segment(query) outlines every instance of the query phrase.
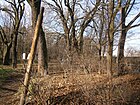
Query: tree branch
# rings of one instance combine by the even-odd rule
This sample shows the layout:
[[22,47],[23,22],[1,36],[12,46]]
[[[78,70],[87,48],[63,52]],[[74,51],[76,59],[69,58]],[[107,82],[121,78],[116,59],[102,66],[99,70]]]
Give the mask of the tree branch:
[[128,28],[132,26],[131,25],[140,17],[140,11],[128,24],[126,27]]

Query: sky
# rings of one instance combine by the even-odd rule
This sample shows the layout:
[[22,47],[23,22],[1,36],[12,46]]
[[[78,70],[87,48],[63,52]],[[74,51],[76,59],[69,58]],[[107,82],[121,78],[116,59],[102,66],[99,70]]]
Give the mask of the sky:
[[[126,40],[125,47],[125,52],[128,48],[132,48],[140,51],[140,26],[129,30],[128,34],[127,32],[128,36]],[[139,12],[140,12],[140,4],[136,5],[135,9],[134,7],[130,14],[127,18],[126,24],[129,23],[130,19],[131,21],[135,15]],[[26,9],[25,15],[26,14],[25,16],[27,20],[29,19],[31,19],[30,13],[27,11],[30,11],[30,8],[27,2],[26,3],[25,7]],[[114,50],[115,49],[113,54],[116,55],[117,53],[117,49],[115,46]],[[2,5],[3,4],[3,0],[0,0],[0,4]],[[31,24],[31,22],[27,21],[26,22],[25,24]],[[140,19],[136,21],[135,24],[139,22],[140,22]],[[135,1],[140,3],[140,0],[137,0]],[[1,19],[0,21],[2,21]]]
[[[136,27],[131,29],[127,32],[127,36],[125,44],[125,51],[124,52],[125,56],[129,55],[127,53],[129,49],[138,50],[140,53],[140,26],[138,27]],[[137,4],[136,3],[135,7],[132,8],[132,10],[126,19],[126,23],[125,24],[127,25],[140,11],[140,0],[136,0]],[[114,50],[113,55],[116,56],[117,56],[117,46],[114,46]],[[140,23],[140,18],[138,19],[133,23],[135,24]]]
[[[131,28],[127,34],[129,36],[127,37],[125,45],[125,49],[132,48],[140,51],[140,26],[138,27],[136,27],[132,29]],[[127,21],[129,24],[130,20],[132,20],[140,11],[140,2],[139,0],[136,0],[136,2],[139,2],[139,4],[136,5],[131,12],[127,19],[126,24],[127,26]],[[140,23],[140,19],[137,19],[134,24]]]

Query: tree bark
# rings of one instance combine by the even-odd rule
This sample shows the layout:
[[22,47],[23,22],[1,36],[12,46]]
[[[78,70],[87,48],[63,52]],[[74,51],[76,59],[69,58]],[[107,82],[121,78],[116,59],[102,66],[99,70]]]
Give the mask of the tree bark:
[[8,46],[7,44],[4,52],[3,63],[3,65],[9,65],[10,63],[10,52],[12,45],[12,44],[11,42]]
[[114,11],[114,2],[111,0],[109,2],[109,12],[108,10],[109,14],[109,18],[108,31],[108,41],[107,56],[107,74],[110,78],[112,75],[112,62],[113,54],[112,56],[113,52],[113,47],[114,33],[114,18],[116,17],[113,16],[114,12],[113,9]]
[[[38,70],[39,74],[43,75],[42,76],[46,74],[47,73],[49,72],[47,71],[48,65],[48,61],[47,48],[45,36],[45,34],[41,25],[40,30],[40,34],[38,44]],[[41,0],[36,1],[32,1],[28,0],[29,5],[31,6],[32,12],[32,25],[34,30],[36,24],[37,18],[39,14],[41,2]]]
[[38,69],[41,76],[48,74],[47,67],[48,69],[48,56],[46,42],[45,38],[45,34],[43,30],[43,28],[41,28],[40,33],[42,35],[39,36],[39,40],[38,44],[39,48],[38,47],[39,52],[38,57]]
[[112,57],[113,49],[113,42],[109,42],[108,46],[107,55],[107,74],[110,78],[112,75],[112,61],[113,55]]
[[121,23],[122,21],[121,28],[121,33],[118,46],[117,60],[118,76],[119,74],[120,76],[123,72],[124,68],[124,63],[123,65],[124,59],[124,49],[126,37],[126,32],[125,19],[126,18],[125,15],[125,8],[122,7],[121,10]]
[[4,49],[5,50],[1,52],[3,52],[2,55],[3,61],[3,65],[9,65],[10,63],[10,52],[12,45],[12,38],[11,36],[11,41],[8,41],[6,37],[4,36],[6,36],[6,32],[3,30],[1,26],[0,27],[0,36],[2,40],[3,46],[5,46]]
[[18,31],[17,28],[15,32],[14,32],[13,45],[13,55],[12,58],[13,56],[12,61],[13,68],[17,68],[17,39],[18,35]]

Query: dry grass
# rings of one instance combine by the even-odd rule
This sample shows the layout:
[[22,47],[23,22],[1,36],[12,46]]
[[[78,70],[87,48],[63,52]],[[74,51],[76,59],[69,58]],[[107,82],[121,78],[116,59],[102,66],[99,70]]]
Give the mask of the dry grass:
[[113,78],[112,80],[108,80],[107,76],[105,75],[92,74],[80,75],[75,73],[71,73],[64,78],[64,75],[56,75],[44,77],[45,78],[32,79],[32,94],[30,94],[30,98],[28,102],[36,104],[47,105],[45,104],[52,105],[78,105],[83,104],[108,105],[120,105],[124,104],[129,105],[133,104],[138,105],[140,101],[139,93],[140,87],[140,74],[135,74],[131,75],[129,74],[121,77]]
[[[106,74],[106,63],[105,59],[101,61],[96,57],[93,57],[89,55],[78,57],[77,55],[73,55],[71,58],[68,53],[66,56],[66,58],[58,60],[58,62],[50,65],[49,70],[49,75],[41,78],[34,77],[31,79],[27,101],[28,104],[39,105],[132,105],[136,105],[140,103],[140,91],[139,93],[140,87],[140,74],[133,73],[131,74],[126,74],[122,76],[116,77],[108,78]],[[115,68],[115,64],[114,62],[114,66]]]
[[[92,58],[91,56],[83,56],[80,58],[74,55],[71,59],[68,55],[65,59],[56,61],[56,60],[50,63],[49,64],[49,75],[48,75],[44,77],[36,77],[36,73],[32,73],[32,77],[30,81],[26,103],[28,105],[139,105],[140,103],[140,73],[138,72],[133,73],[129,72],[123,76],[108,78],[106,74],[106,62],[105,60],[101,61],[96,57]],[[19,102],[21,92],[22,88],[20,88],[18,92],[19,93],[17,93],[11,97],[11,102],[9,98],[9,100],[8,104],[13,105],[17,105]],[[34,66],[32,71],[36,71],[36,66]],[[115,62],[113,66],[115,69]],[[115,74],[115,70],[114,68],[114,72]]]

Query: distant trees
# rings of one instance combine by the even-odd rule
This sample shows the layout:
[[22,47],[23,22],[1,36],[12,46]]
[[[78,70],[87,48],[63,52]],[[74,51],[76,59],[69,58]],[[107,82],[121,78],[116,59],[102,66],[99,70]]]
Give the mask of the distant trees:
[[12,29],[10,42],[6,42],[5,39],[6,41],[6,32],[3,31],[5,30],[3,30],[1,25],[1,37],[3,40],[3,42],[6,46],[5,54],[4,55],[3,64],[9,64],[9,60],[10,52],[11,47],[13,46],[13,49],[12,62],[14,69],[17,65],[17,47],[18,33],[20,25],[24,11],[25,7],[24,8],[24,4],[25,6],[24,1],[18,0],[19,1],[14,0],[10,1],[11,0],[5,0],[6,4],[7,2],[9,6],[10,4],[10,7],[6,6],[5,7],[1,7],[0,10],[1,10],[7,13],[8,14],[12,21],[10,22],[14,23],[12,25]]
[[[13,48],[12,53],[12,63],[14,68],[16,67],[17,63],[17,45],[21,45],[19,44],[18,43],[18,39],[19,33],[24,36],[24,32],[19,32],[20,27],[21,23],[25,8],[24,0],[4,0],[6,4],[1,6],[0,9],[2,11],[3,11],[8,14],[8,17],[10,17],[12,25],[10,27],[12,31],[12,33],[11,31],[8,36],[7,34],[8,34],[5,30],[3,26],[1,24],[0,30],[1,40],[5,46],[6,46],[4,55],[3,60],[3,64],[9,64],[10,59],[9,61],[10,51],[11,53],[10,49]],[[47,61],[47,50],[45,38],[45,33],[43,31],[42,25],[40,29],[41,30],[40,33],[41,34],[39,39],[39,43],[38,50],[39,48],[38,59],[38,68],[42,75],[46,72],[47,72],[47,66],[48,68]],[[38,15],[40,11],[41,0],[35,1],[28,0],[29,5],[30,4],[32,11],[32,24],[34,30],[36,23]],[[27,26],[24,26],[23,26],[21,30],[25,27],[24,29],[26,30]],[[11,35],[11,39],[9,38]],[[28,19],[27,21],[29,21]],[[8,41],[10,42],[7,42]]]
[[10,63],[10,51],[12,47],[12,43],[13,35],[11,34],[12,35],[8,35],[11,33],[7,32],[6,28],[11,28],[9,27],[4,27],[0,26],[0,31],[1,43],[3,44],[3,48],[1,44],[1,55],[4,55],[2,56],[3,60],[3,64],[5,65],[9,65]]
[[[122,67],[118,65],[120,65],[120,61],[122,61],[122,56],[124,56],[124,46],[126,35],[124,34],[128,34],[125,32],[127,31],[131,28],[138,26],[139,26],[139,22],[137,25],[132,25],[139,16],[139,12],[126,27],[124,18],[128,17],[128,15],[135,3],[135,0],[126,0],[125,2],[121,0],[108,0],[110,1],[102,0],[87,1],[69,0],[60,1],[62,0],[56,0],[48,1],[44,0],[44,3],[48,5],[48,8],[50,8],[50,11],[54,11],[54,14],[51,16],[57,17],[57,19],[56,23],[58,23],[60,28],[62,26],[63,30],[58,32],[65,32],[61,34],[64,35],[64,36],[67,49],[75,49],[79,52],[83,52],[84,38],[84,34],[87,38],[88,34],[90,37],[91,35],[94,37],[91,37],[91,42],[95,42],[94,43],[99,52],[98,53],[100,60],[102,57],[103,54],[104,56],[104,51],[106,51],[107,61],[107,74],[111,77],[113,72],[112,69],[112,65],[114,41],[116,36],[116,34],[120,34],[120,39],[118,45],[118,55],[117,57],[118,67]],[[122,13],[122,18],[120,23],[117,21],[119,21],[120,13],[121,15]],[[124,15],[123,11],[128,11],[127,12],[126,15]],[[78,14],[77,10],[78,11],[80,12]],[[92,30],[92,33],[89,32]],[[120,12],[122,10],[121,14]]]
[[[69,51],[73,49],[77,49],[75,50],[79,53],[83,52],[83,45],[84,41],[83,36],[84,38],[84,33],[86,29],[89,25],[94,17],[100,5],[101,0],[96,0],[93,4],[92,2],[88,0],[86,1],[68,0],[60,1],[56,0],[52,0],[52,2],[51,2],[44,0],[44,3],[47,3],[50,8],[54,11],[59,18],[62,24],[62,26],[64,31],[64,35],[66,46],[66,47]],[[84,9],[87,8],[89,9]],[[83,6],[82,4],[83,2]]]

